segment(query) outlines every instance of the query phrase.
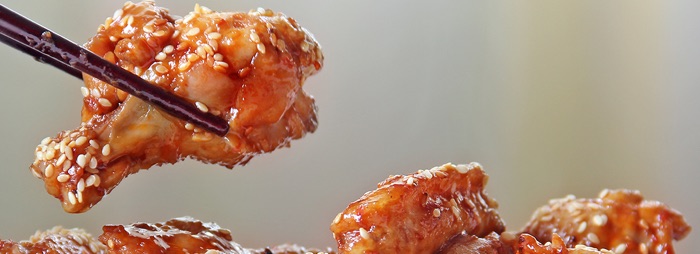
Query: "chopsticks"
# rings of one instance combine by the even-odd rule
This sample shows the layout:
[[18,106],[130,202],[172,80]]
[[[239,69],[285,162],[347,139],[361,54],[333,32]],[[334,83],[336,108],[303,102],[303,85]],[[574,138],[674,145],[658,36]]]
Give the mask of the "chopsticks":
[[165,112],[180,119],[191,123],[220,136],[224,136],[228,132],[229,126],[227,121],[212,114],[201,111],[193,104],[159,87],[153,85],[120,67],[109,62],[53,32],[11,10],[0,4],[0,40],[10,46],[34,57],[39,61],[48,64],[66,72],[71,75],[82,79],[82,72],[99,79],[117,88],[159,107]]

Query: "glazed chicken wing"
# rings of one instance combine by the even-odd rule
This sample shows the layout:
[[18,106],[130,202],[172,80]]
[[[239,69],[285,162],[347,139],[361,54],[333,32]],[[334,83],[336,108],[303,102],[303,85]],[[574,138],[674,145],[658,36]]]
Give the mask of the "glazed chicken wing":
[[560,236],[566,246],[570,248],[580,245],[590,246],[599,249],[611,250],[617,253],[674,253],[672,241],[682,239],[690,232],[691,228],[680,213],[657,201],[644,200],[643,196],[637,191],[625,190],[604,190],[598,199],[576,199],[572,197],[550,201],[549,205],[539,208],[522,231],[532,235],[541,242],[551,242],[553,233]]
[[229,230],[221,228],[213,223],[204,223],[189,217],[183,217],[169,220],[163,223],[137,223],[129,225],[107,225],[102,228],[104,232],[99,238],[101,242],[108,246],[108,252],[117,254],[140,253],[201,253],[266,254],[327,253],[318,250],[310,249],[295,245],[283,245],[275,247],[255,250],[243,248],[233,241]]
[[476,236],[485,236],[492,232],[502,233],[505,226],[496,210],[499,205],[485,194],[484,188],[488,178],[477,162],[466,165],[456,165],[448,164],[428,170],[423,170],[411,175],[390,177],[378,185],[377,189],[367,193],[351,204],[332,222],[331,229],[338,244],[338,252],[343,253],[432,253],[438,250],[447,240],[463,231]]
[[32,236],[29,241],[16,242],[5,240],[0,240],[0,253],[22,254],[37,253],[53,254],[68,253],[76,253],[85,254],[102,253],[106,253],[106,246],[102,244],[89,234],[81,229],[65,229],[61,227],[54,227],[53,229],[45,231],[39,231]]
[[313,35],[297,24],[295,20],[280,13],[260,9],[246,13],[218,13],[197,5],[194,11],[183,18],[171,17],[167,10],[155,6],[153,2],[134,3],[129,2],[99,27],[97,34],[84,46],[89,50],[154,84],[195,104],[201,111],[210,112],[229,121],[230,130],[226,136],[220,137],[195,127],[190,123],[169,116],[153,106],[90,76],[85,76],[85,82],[81,125],[76,129],[59,133],[56,137],[44,139],[36,149],[36,159],[30,167],[35,176],[44,180],[47,191],[61,201],[64,209],[69,212],[84,212],[92,207],[129,175],[152,166],[192,158],[208,163],[215,163],[229,168],[245,163],[255,155],[288,145],[290,140],[300,138],[306,133],[315,131],[317,125],[314,99],[301,89],[306,78],[321,69],[323,58],[320,48]]

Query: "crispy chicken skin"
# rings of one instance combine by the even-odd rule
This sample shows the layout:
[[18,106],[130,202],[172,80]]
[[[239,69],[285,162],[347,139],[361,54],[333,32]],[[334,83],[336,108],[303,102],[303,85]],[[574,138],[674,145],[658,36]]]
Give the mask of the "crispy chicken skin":
[[102,228],[104,232],[98,239],[108,247],[109,253],[121,254],[136,253],[208,253],[259,254],[283,254],[306,253],[327,253],[294,245],[281,245],[276,247],[252,250],[244,248],[232,241],[230,230],[221,228],[213,223],[205,223],[189,217],[174,218],[164,223],[137,223],[129,225],[107,225]]
[[0,253],[22,254],[35,253],[55,254],[64,253],[78,253],[82,254],[105,253],[107,247],[98,241],[92,236],[81,229],[66,229],[59,227],[55,227],[46,231],[39,231],[32,236],[29,241],[16,242],[4,240],[0,240]]
[[585,245],[599,249],[622,250],[626,253],[675,253],[671,241],[682,239],[692,230],[679,212],[657,201],[644,200],[643,196],[637,191],[625,190],[603,190],[598,198],[592,199],[576,199],[571,196],[561,199],[551,200],[549,205],[539,208],[524,228],[522,232],[531,234],[538,240],[542,242],[552,241],[552,235],[556,234],[562,238],[565,245],[570,248],[579,245]]
[[405,176],[392,176],[379,184],[377,189],[366,193],[358,200],[352,203],[336,217],[330,228],[338,244],[338,253],[432,253],[438,250],[440,246],[452,237],[464,231],[475,236],[485,236],[492,232],[502,233],[505,226],[496,210],[498,204],[484,193],[484,188],[488,178],[477,162],[466,165],[458,165],[448,164],[428,170],[421,170],[414,174]]
[[312,35],[293,20],[280,13],[260,9],[246,13],[217,13],[196,4],[194,11],[182,18],[171,17],[167,10],[155,6],[153,2],[128,3],[98,28],[97,34],[84,46],[89,50],[154,84],[190,101],[200,109],[217,115],[229,121],[230,131],[226,136],[220,137],[201,130],[188,123],[165,114],[156,108],[105,83],[86,75],[83,96],[82,122],[79,128],[59,133],[56,137],[46,137],[36,149],[36,159],[30,168],[33,174],[44,181],[47,191],[62,202],[64,210],[74,213],[87,211],[130,174],[153,166],[192,158],[208,163],[215,163],[229,168],[245,163],[257,154],[270,152],[317,129],[315,100],[301,89],[306,78],[321,69],[323,58],[320,47]]

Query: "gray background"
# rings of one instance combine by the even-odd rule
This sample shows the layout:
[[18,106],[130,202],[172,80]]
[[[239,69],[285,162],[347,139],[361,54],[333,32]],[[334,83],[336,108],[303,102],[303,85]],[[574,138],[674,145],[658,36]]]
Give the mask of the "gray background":
[[[700,120],[698,116],[700,83],[700,21],[698,1],[440,1],[410,2],[405,1],[200,1],[211,9],[245,11],[261,6],[286,13],[314,33],[324,48],[326,60],[323,72],[309,79],[304,88],[318,99],[320,127],[315,133],[292,143],[292,147],[254,158],[247,166],[229,170],[192,161],[150,169],[128,178],[89,213],[65,214],[56,200],[45,193],[42,183],[27,170],[39,140],[78,125],[81,103],[80,82],[5,46],[0,46],[3,91],[0,96],[2,174],[0,178],[0,239],[26,239],[36,230],[54,226],[83,227],[98,236],[102,224],[165,220],[185,214],[232,229],[235,240],[251,248],[290,242],[311,246],[335,246],[328,227],[335,215],[390,174],[405,174],[449,162],[460,163],[479,161],[491,176],[487,191],[502,204],[500,211],[511,231],[522,227],[535,208],[570,193],[582,197],[593,197],[603,188],[639,188],[646,197],[662,201],[683,212],[691,225],[700,226],[700,170]],[[96,27],[122,5],[122,1],[55,1],[23,0],[2,3],[81,44],[94,34]],[[158,1],[180,16],[192,10],[195,2]],[[677,245],[681,253],[691,253],[699,235],[695,232]]]

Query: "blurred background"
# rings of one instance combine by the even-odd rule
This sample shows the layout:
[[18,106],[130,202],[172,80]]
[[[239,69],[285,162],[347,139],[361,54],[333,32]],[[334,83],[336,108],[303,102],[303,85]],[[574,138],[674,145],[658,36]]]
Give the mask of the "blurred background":
[[[389,175],[410,173],[446,163],[480,162],[491,177],[486,192],[499,201],[501,213],[511,231],[521,228],[537,207],[568,194],[594,198],[602,188],[636,188],[649,199],[659,200],[682,212],[692,226],[700,227],[700,116],[700,47],[700,1],[411,1],[240,1],[198,1],[213,10],[246,11],[260,6],[283,12],[314,33],[323,48],[326,59],[323,71],[307,80],[305,90],[316,97],[320,124],[317,131],[283,149],[254,158],[248,165],[231,170],[191,161],[154,168],[129,177],[97,206],[85,214],[67,214],[29,170],[36,145],[45,137],[78,126],[81,104],[80,81],[0,44],[0,70],[4,92],[0,93],[0,129],[2,172],[0,179],[0,239],[25,240],[38,229],[47,229],[56,225],[85,228],[94,235],[101,234],[101,225],[114,223],[155,222],[187,215],[231,229],[235,240],[251,248],[290,242],[319,247],[336,246],[328,227],[336,214]],[[102,22],[124,3],[120,1],[74,1],[6,0],[2,3],[76,42],[84,43]],[[193,9],[195,1],[158,1],[174,14],[183,16]],[[680,253],[692,253],[698,238],[697,230],[676,245]]]

